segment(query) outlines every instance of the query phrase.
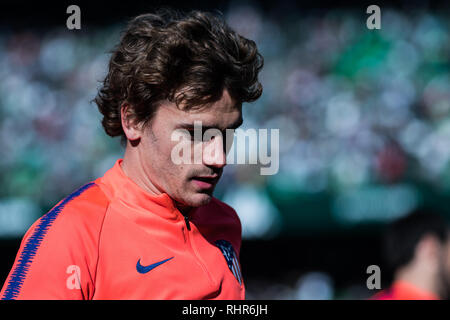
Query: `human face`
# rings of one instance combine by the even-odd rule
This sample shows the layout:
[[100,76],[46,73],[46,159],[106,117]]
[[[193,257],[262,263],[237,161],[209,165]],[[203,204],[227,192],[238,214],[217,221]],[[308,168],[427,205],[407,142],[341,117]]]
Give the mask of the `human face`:
[[[145,128],[140,140],[139,156],[148,180],[161,192],[165,192],[183,208],[197,207],[208,203],[211,199],[215,186],[222,174],[223,169],[226,164],[225,136],[216,136],[212,139],[207,141],[193,141],[190,136],[181,141],[172,141],[172,135],[175,130],[184,129],[190,131],[193,137],[194,121],[201,121],[202,128],[214,128],[223,132],[227,129],[236,129],[242,122],[242,109],[240,104],[236,104],[229,94],[227,90],[224,90],[221,99],[200,110],[182,110],[173,103],[166,101],[159,106],[150,124]],[[172,149],[181,143],[185,144],[191,151],[192,158],[188,164],[182,163],[177,165],[172,159]],[[203,151],[200,162],[194,163],[194,154],[200,147]],[[220,150],[220,154],[208,152],[204,149]],[[214,148],[216,143],[220,148]]]

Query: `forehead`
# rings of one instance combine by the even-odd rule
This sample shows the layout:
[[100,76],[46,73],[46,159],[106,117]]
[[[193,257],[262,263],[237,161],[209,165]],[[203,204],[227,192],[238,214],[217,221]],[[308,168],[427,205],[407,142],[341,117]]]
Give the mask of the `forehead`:
[[224,91],[221,99],[208,105],[200,109],[186,110],[182,110],[182,108],[178,108],[174,103],[163,103],[158,110],[158,118],[163,119],[169,123],[176,125],[180,123],[188,124],[189,123],[193,124],[196,121],[201,121],[204,126],[216,127],[225,129],[225,128],[242,123],[242,105],[233,100],[226,89]]

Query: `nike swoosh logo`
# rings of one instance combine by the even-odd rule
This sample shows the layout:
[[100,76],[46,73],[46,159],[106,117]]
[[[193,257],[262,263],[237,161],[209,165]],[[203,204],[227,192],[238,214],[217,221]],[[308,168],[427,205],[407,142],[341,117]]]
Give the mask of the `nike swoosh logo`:
[[143,274],[147,273],[156,267],[170,260],[175,257],[170,257],[172,258],[169,258],[159,262],[146,266],[141,265],[140,260],[140,258],[138,261],[136,266],[136,270],[140,273]]

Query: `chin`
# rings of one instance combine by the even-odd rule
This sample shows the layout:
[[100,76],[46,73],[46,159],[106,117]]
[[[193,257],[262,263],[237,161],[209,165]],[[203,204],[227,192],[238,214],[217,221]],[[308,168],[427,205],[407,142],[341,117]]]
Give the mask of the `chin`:
[[213,196],[205,193],[197,193],[191,197],[190,198],[187,202],[188,205],[194,207],[199,207],[207,204],[211,201],[212,197]]

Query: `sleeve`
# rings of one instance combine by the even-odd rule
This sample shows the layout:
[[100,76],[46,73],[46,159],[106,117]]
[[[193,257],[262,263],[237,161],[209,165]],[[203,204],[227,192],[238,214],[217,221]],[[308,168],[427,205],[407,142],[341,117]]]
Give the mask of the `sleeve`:
[[92,299],[94,291],[96,266],[98,258],[98,241],[102,223],[104,218],[105,206],[99,198],[84,186],[58,204],[51,210],[32,225],[23,238],[12,268],[0,293],[1,300],[8,300],[22,299],[31,300],[47,300],[62,299],[66,300],[79,299]]

